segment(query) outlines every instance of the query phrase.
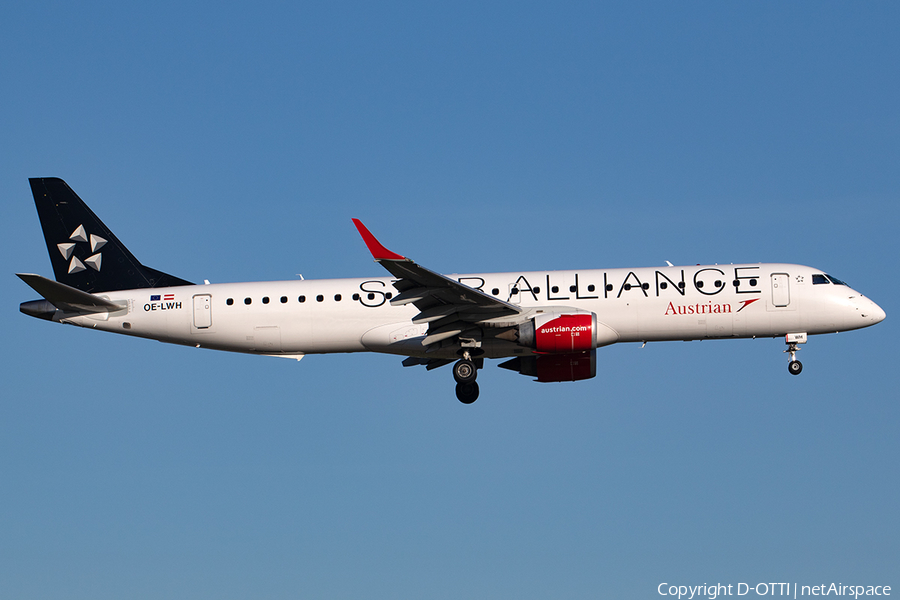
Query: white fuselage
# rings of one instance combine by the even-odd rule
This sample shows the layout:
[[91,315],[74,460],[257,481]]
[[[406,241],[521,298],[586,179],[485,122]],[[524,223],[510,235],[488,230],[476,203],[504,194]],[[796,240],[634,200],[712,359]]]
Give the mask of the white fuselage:
[[[823,271],[804,266],[785,264],[745,264],[652,268],[451,275],[454,280],[532,312],[592,311],[610,333],[602,344],[716,338],[774,337],[792,333],[822,334],[861,328],[880,322],[885,314],[877,305],[849,287],[830,282],[813,284],[813,274],[820,282]],[[215,284],[115,291],[100,296],[123,305],[122,311],[92,316],[58,315],[56,321],[166,342],[229,351],[298,357],[315,353],[371,351],[425,357],[424,337],[429,325],[411,322],[419,311],[412,305],[392,306],[389,299],[397,294],[390,278],[375,277],[366,279],[333,279]],[[484,356],[492,359],[530,352],[514,343],[489,337],[484,340]],[[442,352],[432,350],[427,356],[440,357]]]

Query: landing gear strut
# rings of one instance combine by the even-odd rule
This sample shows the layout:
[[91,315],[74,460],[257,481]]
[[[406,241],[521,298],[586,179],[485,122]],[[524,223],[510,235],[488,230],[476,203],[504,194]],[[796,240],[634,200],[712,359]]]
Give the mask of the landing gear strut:
[[471,404],[478,398],[479,392],[478,384],[476,383],[477,371],[477,367],[475,363],[472,359],[469,351],[463,352],[461,360],[454,364],[453,369],[453,376],[457,383],[456,390],[456,394],[459,401],[465,404]]
[[793,375],[799,375],[802,370],[802,363],[798,360],[796,360],[796,354],[800,349],[797,344],[806,343],[807,336],[805,334],[788,334],[785,339],[788,349],[783,352],[789,353],[791,359],[788,365],[788,371]]

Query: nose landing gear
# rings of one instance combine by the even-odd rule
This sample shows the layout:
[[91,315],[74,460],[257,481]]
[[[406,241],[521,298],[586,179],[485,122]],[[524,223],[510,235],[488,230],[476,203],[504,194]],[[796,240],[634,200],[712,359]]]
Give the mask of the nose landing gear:
[[477,400],[479,393],[479,388],[476,382],[477,372],[477,368],[476,363],[472,359],[469,351],[465,351],[462,355],[462,359],[453,365],[453,376],[457,383],[456,390],[456,394],[459,401],[465,404],[470,404]]
[[807,333],[795,333],[793,334],[786,334],[785,341],[788,347],[789,348],[783,352],[789,353],[791,359],[788,365],[788,371],[793,375],[799,375],[802,371],[802,363],[798,360],[796,360],[796,354],[800,349],[797,344],[807,343]]

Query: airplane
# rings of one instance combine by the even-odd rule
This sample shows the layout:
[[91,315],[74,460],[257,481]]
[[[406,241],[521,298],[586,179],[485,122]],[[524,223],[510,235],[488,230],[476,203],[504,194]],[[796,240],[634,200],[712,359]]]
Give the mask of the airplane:
[[300,359],[309,354],[375,352],[404,356],[403,366],[423,365],[428,370],[451,364],[458,400],[469,405],[479,397],[477,374],[486,359],[507,359],[499,366],[544,382],[580,381],[596,376],[596,349],[616,343],[771,337],[785,337],[789,373],[799,375],[803,367],[795,354],[810,336],[858,329],[880,323],[886,314],[878,305],[825,271],[801,265],[768,263],[630,268],[442,275],[384,247],[359,219],[352,220],[372,256],[391,276],[343,279],[197,284],[142,265],[61,178],[31,178],[30,183],[56,280],[33,274],[16,274],[44,299],[21,303],[20,312],[44,320],[200,348]]

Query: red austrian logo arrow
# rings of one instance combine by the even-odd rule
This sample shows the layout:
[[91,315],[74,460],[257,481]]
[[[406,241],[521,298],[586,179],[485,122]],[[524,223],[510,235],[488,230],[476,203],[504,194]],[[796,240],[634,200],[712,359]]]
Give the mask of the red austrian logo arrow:
[[741,306],[736,312],[739,312],[745,308],[749,305],[759,300],[759,298],[755,298],[755,299],[746,300],[742,301]]

